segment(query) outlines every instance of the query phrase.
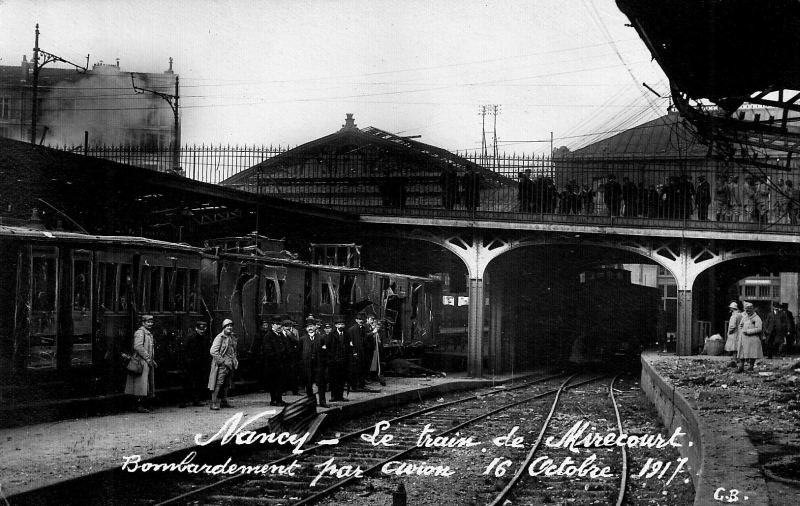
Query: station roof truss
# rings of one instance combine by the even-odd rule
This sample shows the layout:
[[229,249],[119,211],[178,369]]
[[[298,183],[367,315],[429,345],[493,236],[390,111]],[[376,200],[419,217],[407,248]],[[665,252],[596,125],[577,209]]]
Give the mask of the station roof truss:
[[179,176],[6,139],[0,137],[0,224],[18,224],[30,217],[32,208],[38,208],[46,225],[51,228],[60,220],[65,229],[80,230],[90,234],[113,235],[139,235],[172,241],[178,228],[197,231],[200,237],[209,226],[217,226],[218,231],[237,232],[231,223],[253,215],[260,210],[285,220],[300,218],[333,221],[355,221],[355,217],[345,213],[216,185],[196,181]]
[[625,14],[669,79],[674,104],[712,149],[715,156],[731,159],[735,157],[751,165],[769,168],[789,169],[793,166],[792,159],[800,150],[800,0],[617,0],[618,7]]

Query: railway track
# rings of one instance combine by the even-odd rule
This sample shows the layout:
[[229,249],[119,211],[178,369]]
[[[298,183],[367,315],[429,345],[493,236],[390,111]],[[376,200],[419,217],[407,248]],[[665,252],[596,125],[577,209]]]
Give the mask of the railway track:
[[[335,431],[322,433],[319,440],[337,440],[336,446],[316,445],[306,449],[301,456],[290,455],[271,461],[268,465],[291,465],[293,461],[301,462],[301,468],[294,476],[281,478],[238,475],[203,487],[192,489],[156,503],[160,505],[193,503],[212,504],[266,504],[270,505],[291,504],[297,505],[314,503],[372,473],[376,473],[387,463],[400,461],[420,450],[419,441],[425,435],[428,441],[452,435],[453,440],[460,438],[460,430],[496,413],[549,396],[556,392],[552,384],[565,376],[555,375],[512,388],[484,392],[446,402],[436,402],[422,409],[408,410],[389,419],[386,412],[345,424]],[[264,462],[260,455],[255,454],[247,461]],[[391,436],[391,441],[380,442],[384,436]],[[376,435],[376,428],[385,433]],[[434,428],[448,427],[442,431]]]
[[[562,396],[561,390],[556,396],[540,430],[538,437],[509,482],[495,497],[489,506],[498,506],[509,500],[514,504],[576,503],[581,504],[613,504],[620,506],[624,502],[628,477],[628,457],[625,446],[612,449],[604,455],[596,450],[582,459],[569,448],[558,444],[560,437],[578,425],[573,425],[574,416],[569,416],[570,407],[558,409]],[[608,385],[608,400],[606,412],[594,405],[592,415],[595,426],[590,430],[604,434],[612,432],[623,433],[622,421],[614,394],[614,383],[620,375],[616,375]],[[548,434],[555,434],[554,438],[544,440]],[[583,418],[587,414],[580,409]]]
[[[564,448],[552,448],[545,444],[548,436],[563,435],[576,420],[593,419],[597,433],[622,432],[624,428],[609,394],[615,388],[599,383],[601,376],[573,375],[566,379],[564,374],[543,378],[511,388],[486,389],[470,396],[459,395],[387,409],[324,429],[313,446],[304,447],[301,454],[291,454],[286,447],[245,447],[243,451],[229,451],[198,455],[198,461],[219,464],[230,458],[238,465],[292,466],[292,474],[237,474],[209,483],[213,476],[180,472],[131,473],[115,470],[47,490],[11,504],[44,504],[58,497],[63,504],[258,504],[270,505],[341,504],[368,505],[387,501],[403,484],[419,496],[408,504],[503,504],[508,498],[515,504],[573,503],[578,504],[620,504],[620,492],[631,487],[618,481],[628,475],[617,449],[591,449],[598,467],[609,467],[610,478],[587,478],[530,476],[531,463],[543,456],[556,463],[570,457],[579,462],[587,456],[577,457]],[[637,487],[639,499],[625,504],[685,504],[681,502],[663,502],[663,491],[656,487],[642,495]],[[652,416],[639,414],[634,407],[627,407],[637,421],[639,433],[653,430],[644,426]],[[630,403],[642,402],[636,381],[626,379]],[[658,453],[634,451],[634,463],[638,466]]]
[[271,465],[288,465],[292,462],[302,462],[294,476],[281,478],[238,475],[207,486],[183,492],[156,504],[200,503],[205,504],[289,504],[300,505],[316,503],[350,485],[358,484],[364,476],[379,474],[394,476],[422,476],[447,479],[456,472],[450,465],[431,463],[432,454],[477,446],[479,437],[499,430],[505,434],[509,431],[497,429],[498,420],[505,420],[500,425],[516,420],[535,419],[542,408],[536,405],[565,388],[573,388],[596,380],[596,378],[569,383],[564,380],[558,388],[555,383],[560,376],[508,390],[472,396],[445,403],[440,403],[390,419],[372,420],[351,432],[322,434],[321,439],[337,439],[336,446],[318,445],[307,449],[301,457],[288,456],[272,461]]

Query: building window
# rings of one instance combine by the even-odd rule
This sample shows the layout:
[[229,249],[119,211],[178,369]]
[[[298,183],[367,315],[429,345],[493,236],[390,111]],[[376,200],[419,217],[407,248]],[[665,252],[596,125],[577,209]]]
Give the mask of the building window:
[[10,98],[6,97],[0,97],[0,119],[10,119]]
[[772,289],[772,298],[777,300],[780,299],[780,286],[773,286]]
[[755,297],[756,293],[756,287],[753,285],[745,285],[744,288],[744,296],[747,297]]
[[767,299],[771,298],[772,291],[772,287],[769,285],[765,285],[763,286],[759,286],[759,292],[758,297],[761,298]]

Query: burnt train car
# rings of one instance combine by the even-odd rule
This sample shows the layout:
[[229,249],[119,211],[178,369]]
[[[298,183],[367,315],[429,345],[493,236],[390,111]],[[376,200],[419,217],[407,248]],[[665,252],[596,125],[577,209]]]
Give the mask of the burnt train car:
[[135,237],[115,237],[46,230],[28,226],[0,226],[0,360],[0,409],[71,398],[91,398],[123,391],[125,375],[120,353],[130,350],[132,337],[142,313],[155,316],[156,386],[160,389],[179,385],[182,342],[197,320],[208,320],[213,338],[224,318],[233,318],[243,364],[242,379],[257,366],[251,361],[259,317],[287,316],[301,323],[308,313],[325,320],[336,314],[351,315],[360,308],[389,323],[390,337],[402,343],[426,338],[434,333],[438,283],[428,278],[367,271],[359,267],[307,263],[282,250],[282,242],[261,238],[237,238],[237,247],[215,245],[202,248]]
[[[199,248],[135,237],[108,237],[23,227],[0,226],[0,376],[0,399],[3,403],[36,400],[30,397],[42,394],[56,398],[107,393],[116,389],[107,380],[111,371],[121,370],[120,352],[129,349],[137,315],[146,312],[155,315],[156,352],[162,376],[176,369],[181,329],[190,328],[199,316],[199,278],[202,256]],[[30,389],[31,384],[42,388]]]
[[253,243],[248,245],[245,238],[212,243],[213,254],[204,266],[203,275],[204,300],[214,301],[212,314],[215,320],[230,317],[234,322],[234,329],[239,337],[240,356],[246,361],[258,334],[257,321],[275,316],[288,317],[301,324],[305,316],[311,314],[321,320],[330,322],[335,315],[342,315],[351,320],[356,312],[361,311],[374,316],[386,326],[387,345],[402,346],[417,343],[419,347],[431,343],[436,330],[441,303],[439,282],[430,278],[402,274],[371,271],[361,268],[357,252],[352,251],[338,255],[328,255],[323,252],[332,248],[358,250],[356,245],[312,245],[312,262],[301,261],[279,248],[264,249],[263,237],[252,236]]
[[630,271],[617,268],[599,268],[586,271],[580,274],[580,284],[573,302],[578,310],[572,314],[582,315],[575,321],[574,338],[571,346],[569,362],[580,365],[593,364],[616,366],[627,364],[638,364],[640,351],[651,344],[656,334],[657,310],[659,299],[658,289],[630,283]]

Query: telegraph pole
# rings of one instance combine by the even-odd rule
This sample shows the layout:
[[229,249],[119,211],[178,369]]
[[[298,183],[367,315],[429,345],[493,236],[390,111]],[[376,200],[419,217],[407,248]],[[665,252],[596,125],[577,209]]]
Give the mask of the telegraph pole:
[[[140,94],[147,92],[158,96],[166,101],[170,106],[174,115],[174,138],[172,158],[172,171],[176,174],[181,174],[182,172],[180,165],[180,132],[179,109],[179,76],[176,75],[175,82],[174,95],[154,90],[142,88],[135,85],[134,78],[134,73],[131,73],[131,82],[135,93]],[[173,59],[170,56],[170,69],[171,71]]]
[[481,157],[483,162],[488,156],[487,149],[486,137],[485,124],[485,117],[488,111],[488,106],[484,105],[481,105],[479,114],[482,116],[482,138]]
[[[44,51],[39,48],[39,36],[40,34],[38,22],[35,31],[35,44],[33,50],[33,74],[32,97],[32,112],[30,138],[31,144],[36,144],[36,137],[38,109],[38,85],[40,69],[47,64],[55,61],[59,61],[74,66],[78,72],[86,72],[88,69],[89,55],[86,56],[87,61],[85,66],[83,67],[48,52]],[[40,52],[43,56],[43,62],[39,65],[39,58]]]
[[496,131],[497,116],[499,112],[500,105],[496,104],[492,105],[494,119],[493,132],[493,143],[494,147],[493,152],[493,165],[495,172],[497,169],[498,148],[497,141],[497,129]]

